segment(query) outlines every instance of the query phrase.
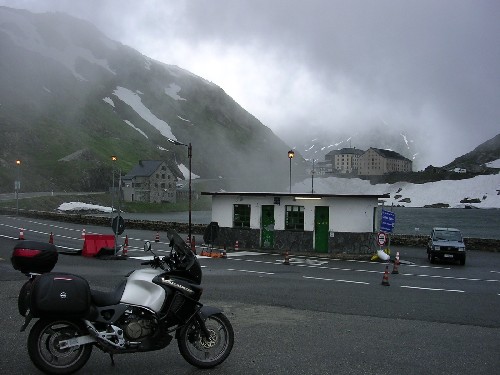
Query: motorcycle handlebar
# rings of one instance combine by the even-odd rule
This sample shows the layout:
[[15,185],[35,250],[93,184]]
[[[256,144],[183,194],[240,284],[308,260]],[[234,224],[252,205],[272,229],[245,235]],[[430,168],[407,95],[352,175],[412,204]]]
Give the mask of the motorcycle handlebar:
[[174,260],[169,256],[165,256],[162,258],[156,256],[151,260],[146,261],[139,263],[142,265],[148,265],[152,267],[153,268],[158,268],[165,269],[165,265],[166,265],[170,268],[175,268],[175,260]]

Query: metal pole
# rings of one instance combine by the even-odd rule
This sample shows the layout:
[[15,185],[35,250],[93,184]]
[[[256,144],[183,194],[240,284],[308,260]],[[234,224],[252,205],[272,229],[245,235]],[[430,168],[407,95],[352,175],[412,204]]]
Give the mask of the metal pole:
[[19,199],[20,181],[20,168],[21,162],[20,160],[16,160],[17,170],[17,179],[15,183],[15,187],[16,203],[16,215],[19,215]]
[[188,237],[191,244],[192,236],[191,238],[192,232],[192,171],[192,147],[191,143],[189,143],[188,148],[189,170],[189,220]]
[[294,152],[295,151],[291,150],[289,151],[288,152],[288,156],[290,160],[290,169],[289,173],[290,177],[290,186],[289,191],[291,194],[292,180],[292,167],[291,165],[292,159],[294,156]]
[[314,194],[314,175],[315,171],[314,167],[315,159],[312,160],[313,164],[311,165],[313,165],[311,174],[312,178],[312,186],[311,193]]
[[121,169],[119,169],[119,183],[118,192],[119,190],[118,199],[118,204],[117,211],[118,215],[117,217],[115,231],[114,230],[115,236],[115,245],[114,253],[115,257],[118,251],[118,242],[117,244],[118,238],[118,231],[120,220],[120,206],[121,186]]
[[111,217],[113,216],[114,210],[114,204],[115,186],[115,162],[117,161],[117,157],[114,155],[111,156],[112,164],[112,183],[111,202],[111,209],[112,207],[111,213]]
[[113,215],[114,209],[114,202],[115,186],[115,182],[114,184],[115,178],[115,173],[114,166],[113,164],[112,173],[112,184],[111,201],[111,208],[112,208],[111,212],[111,216]]

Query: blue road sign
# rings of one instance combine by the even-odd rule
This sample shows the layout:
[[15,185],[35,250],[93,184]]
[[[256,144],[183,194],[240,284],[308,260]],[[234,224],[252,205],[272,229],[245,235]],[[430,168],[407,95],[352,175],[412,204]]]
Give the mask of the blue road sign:
[[390,211],[382,210],[382,212],[381,225],[380,230],[386,233],[390,233],[393,231],[395,223],[395,213]]

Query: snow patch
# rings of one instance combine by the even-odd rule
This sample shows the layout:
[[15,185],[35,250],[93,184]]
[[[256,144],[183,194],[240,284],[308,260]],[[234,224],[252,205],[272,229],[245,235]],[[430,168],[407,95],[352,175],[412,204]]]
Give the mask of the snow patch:
[[125,120],[123,121],[135,130],[137,131],[146,138],[149,139],[149,137],[140,129],[135,126],[128,120]]
[[183,118],[182,117],[178,115],[177,117],[181,120],[186,122],[191,123],[191,121],[187,119]]
[[187,100],[178,95],[181,89],[181,87],[174,83],[171,83],[169,87],[165,89],[165,93],[173,99],[176,100]]
[[113,107],[115,107],[113,100],[109,97],[106,97],[102,99],[102,100]]
[[175,136],[173,134],[169,125],[164,121],[156,117],[142,102],[142,100],[138,94],[126,88],[118,86],[116,90],[112,93],[121,100],[127,104],[140,116],[146,121],[154,127],[164,136],[171,139],[176,140]]
[[[179,164],[178,167],[181,172],[183,175],[185,180],[189,179],[189,170],[185,165],[181,164]],[[194,179],[199,178],[201,177],[197,175],[192,172],[191,173],[191,179]]]
[[487,163],[486,164],[487,167],[494,168],[500,168],[500,159],[497,159],[497,160]]
[[[494,175],[483,175],[472,178],[453,181],[447,180],[417,184],[402,182],[391,184],[381,184],[371,185],[369,181],[356,178],[340,178],[336,177],[318,178],[314,179],[314,193],[331,194],[357,194],[361,195],[372,194],[389,194],[390,198],[385,199],[385,205],[398,205],[408,207],[421,207],[434,204],[446,204],[452,208],[464,207],[464,205],[480,208],[500,208],[500,174]],[[294,185],[291,191],[298,192],[311,192],[311,180],[307,179]]]
[[112,211],[111,207],[107,207],[103,206],[90,204],[79,202],[68,202],[66,203],[62,203],[58,208],[58,210],[63,211],[91,211],[89,210],[96,211],[106,212],[108,213],[112,212]]

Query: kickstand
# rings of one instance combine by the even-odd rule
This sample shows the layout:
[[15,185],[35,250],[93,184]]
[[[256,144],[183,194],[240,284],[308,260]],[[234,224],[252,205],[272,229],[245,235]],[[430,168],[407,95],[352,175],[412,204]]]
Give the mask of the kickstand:
[[111,365],[114,366],[115,366],[114,357],[113,358],[113,353],[109,353],[111,361]]

